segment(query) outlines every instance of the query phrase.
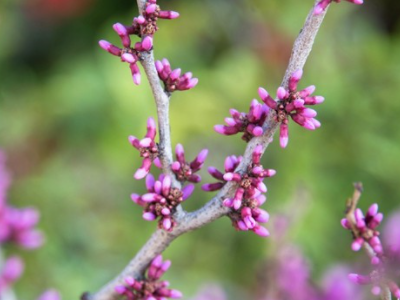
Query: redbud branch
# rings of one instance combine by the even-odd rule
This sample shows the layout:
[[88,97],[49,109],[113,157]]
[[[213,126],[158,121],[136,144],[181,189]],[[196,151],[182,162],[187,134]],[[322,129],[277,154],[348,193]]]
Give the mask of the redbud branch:
[[[180,188],[180,183],[175,178],[175,176],[170,167],[173,161],[172,155],[170,127],[169,120],[169,105],[170,95],[166,93],[161,83],[157,72],[155,66],[153,51],[141,52],[141,63],[144,69],[154,97],[157,109],[159,134],[159,140],[158,149],[162,166],[163,173],[170,175],[173,180],[173,186]],[[145,8],[146,0],[137,0],[140,15]]]
[[[230,209],[222,205],[222,200],[230,196],[234,193],[236,186],[234,182],[228,182],[220,192],[199,210],[189,213],[182,213],[176,216],[177,225],[170,233],[158,229],[120,274],[108,283],[92,296],[86,294],[85,299],[96,300],[114,300],[118,299],[118,295],[114,290],[115,286],[124,284],[124,277],[130,276],[139,277],[143,271],[157,254],[162,253],[175,238],[182,234],[199,228],[227,214]],[[148,77],[157,106],[159,120],[161,160],[163,165],[163,171],[168,174],[172,175],[169,167],[172,161],[172,156],[169,127],[168,112],[169,97],[164,91],[160,83],[154,64],[153,52],[143,54],[142,64]],[[317,16],[313,14],[312,8],[305,22],[304,26],[294,44],[291,57],[282,84],[283,87],[288,87],[288,78],[294,71],[303,68],[312,48],[317,33],[319,29],[326,11]],[[279,126],[279,124],[274,117],[275,112],[272,109],[263,127],[264,133],[262,136],[254,138],[248,143],[241,163],[238,168],[237,172],[244,172],[250,164],[252,160],[252,154],[256,145],[262,145],[263,152],[271,142],[274,134]],[[140,13],[146,4],[146,0],[137,0]]]
[[[357,230],[355,214],[359,200],[363,191],[362,183],[358,182],[354,184],[354,192],[352,197],[347,200],[346,215],[346,219],[348,220],[350,228],[354,237],[356,238],[360,236],[359,230]],[[381,285],[382,291],[380,295],[381,300],[390,300],[392,299],[391,295],[391,291],[387,285]],[[368,243],[363,243],[364,249],[370,259],[376,256],[376,253]]]
[[[11,288],[8,288],[0,294],[0,299],[5,300],[17,300],[17,298],[15,294]],[[5,262],[2,248],[0,246],[0,270],[2,270]]]

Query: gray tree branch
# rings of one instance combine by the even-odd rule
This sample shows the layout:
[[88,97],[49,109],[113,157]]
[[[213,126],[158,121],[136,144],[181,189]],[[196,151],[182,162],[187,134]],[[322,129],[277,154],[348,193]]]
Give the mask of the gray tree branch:
[[[173,231],[168,233],[160,229],[156,231],[136,255],[119,275],[104,286],[97,292],[93,295],[85,294],[84,299],[97,300],[114,300],[118,299],[118,295],[114,290],[115,286],[124,284],[124,277],[130,276],[139,277],[152,260],[157,254],[162,253],[175,238],[182,234],[199,228],[225,215],[229,212],[229,208],[222,206],[222,200],[233,195],[236,187],[235,183],[228,182],[220,192],[199,210],[193,212],[187,213],[180,211],[176,217],[177,224]],[[153,51],[145,55],[144,53],[142,64],[147,76],[156,102],[159,120],[161,158],[164,172],[171,175],[170,165],[172,161],[172,155],[168,114],[169,104],[169,96],[164,92],[155,69]],[[288,83],[288,79],[295,70],[303,68],[310,53],[316,36],[324,17],[326,11],[318,16],[313,16],[313,8],[309,14],[301,31],[294,44],[291,57],[284,78],[282,82],[282,86],[287,88]],[[261,144],[264,152],[272,140],[272,138],[279,126],[274,117],[275,112],[271,111],[264,125],[264,133],[261,137],[254,138],[248,143],[241,163],[238,168],[238,172],[245,172],[251,161],[253,151],[256,146]],[[146,2],[145,0],[137,0],[139,11],[142,12]]]

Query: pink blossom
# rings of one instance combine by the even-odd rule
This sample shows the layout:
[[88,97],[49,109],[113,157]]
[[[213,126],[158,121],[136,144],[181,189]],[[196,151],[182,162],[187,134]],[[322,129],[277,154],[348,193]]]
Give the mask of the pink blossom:
[[198,78],[192,78],[192,73],[188,72],[181,75],[181,69],[172,70],[169,62],[165,57],[163,60],[155,62],[155,66],[158,73],[159,77],[163,82],[167,92],[173,92],[177,90],[181,91],[190,89],[196,86],[198,82]]
[[172,163],[171,168],[175,174],[177,179],[182,182],[187,181],[197,183],[201,181],[200,175],[194,173],[199,171],[202,167],[205,161],[208,154],[208,149],[204,149],[200,151],[200,152],[192,162],[188,163],[185,159],[185,155],[183,146],[181,144],[177,144],[175,151],[177,160]]
[[159,228],[162,228],[167,231],[171,231],[176,224],[173,215],[178,205],[185,200],[190,197],[194,189],[194,184],[187,184],[182,190],[172,187],[172,181],[170,176],[168,175],[161,174],[157,182],[152,175],[148,174],[146,178],[146,187],[149,192],[143,195],[133,194],[131,196],[132,201],[141,206],[144,207],[143,215],[143,219],[150,221],[156,220],[158,218],[158,224]]
[[150,265],[147,270],[147,275],[142,279],[138,280],[131,277],[125,277],[125,285],[120,285],[115,287],[115,291],[119,294],[125,297],[124,299],[131,300],[139,300],[143,299],[147,300],[154,299],[156,300],[170,298],[174,299],[178,299],[182,297],[182,293],[180,291],[168,288],[170,283],[167,281],[159,281],[162,275],[169,269],[171,262],[167,260],[168,261],[163,261],[161,255],[157,255],[152,261]]
[[[113,24],[113,28],[120,37],[123,48],[120,48],[104,40],[99,41],[100,47],[115,56],[120,57],[122,62],[126,62],[129,64],[133,80],[136,85],[139,85],[141,81],[141,76],[139,68],[137,64],[140,58],[141,52],[151,51],[153,47],[153,39],[154,33],[158,30],[157,21],[159,18],[164,19],[173,19],[179,16],[178,12],[170,11],[161,11],[155,0],[151,0],[146,2],[146,7],[141,16],[133,18],[132,25],[127,26],[120,23]],[[141,38],[141,42],[136,42],[132,48],[130,35],[136,35]]]
[[288,129],[289,115],[292,120],[301,126],[309,130],[314,130],[321,126],[320,122],[314,118],[317,114],[317,112],[310,108],[304,106],[307,105],[316,105],[323,102],[324,98],[320,96],[311,96],[315,89],[315,86],[310,86],[300,91],[297,91],[297,86],[303,74],[302,70],[298,70],[293,73],[289,79],[288,90],[282,87],[278,88],[277,93],[278,101],[275,101],[266,90],[260,87],[258,91],[263,102],[270,108],[276,111],[275,120],[280,123],[280,144],[282,148],[286,147],[289,139],[288,134]]
[[263,133],[263,125],[267,117],[269,109],[267,105],[261,104],[255,99],[250,103],[249,113],[240,112],[234,109],[230,109],[231,118],[225,118],[225,123],[228,125],[218,125],[214,126],[214,130],[219,133],[225,135],[233,135],[243,131],[242,139],[247,142],[254,137],[261,136]]
[[147,132],[145,136],[141,141],[134,136],[129,136],[129,141],[132,145],[134,147],[139,151],[140,155],[143,159],[141,167],[134,173],[134,178],[139,180],[145,177],[150,171],[151,166],[153,162],[158,165],[159,164],[158,159],[158,147],[155,141],[156,131],[156,127],[154,119],[150,117],[147,122]]

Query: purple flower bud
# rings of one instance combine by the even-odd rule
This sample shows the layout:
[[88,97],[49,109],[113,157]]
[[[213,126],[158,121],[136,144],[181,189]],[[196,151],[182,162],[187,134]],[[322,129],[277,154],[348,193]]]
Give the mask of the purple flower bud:
[[288,93],[287,92],[283,87],[279,87],[277,90],[277,97],[281,100],[283,100],[287,98],[288,97]]
[[297,85],[301,78],[303,74],[303,70],[300,69],[292,73],[292,74],[289,79],[289,91],[295,91],[297,89]]
[[140,71],[136,63],[132,63],[134,64],[130,64],[131,73],[132,73],[133,82],[137,85],[139,85],[141,81],[141,76]]
[[100,47],[107,51],[108,52],[115,56],[121,56],[121,49],[113,45],[107,41],[103,40],[102,39],[99,43]]
[[279,139],[280,137],[280,146],[285,149],[288,143],[289,138],[288,137],[288,125],[283,123],[281,123],[280,128],[280,134]]
[[153,38],[151,36],[147,36],[142,40],[141,44],[142,48],[146,51],[150,51],[153,47]]
[[194,190],[194,188],[195,188],[193,184],[189,184],[182,189],[183,194],[182,199],[185,200],[190,197]]
[[144,159],[143,159],[141,167],[135,172],[134,177],[134,178],[138,180],[143,178],[149,173],[152,162],[150,158],[146,158]]
[[152,221],[156,219],[156,215],[154,213],[150,212],[144,212],[142,216],[144,220],[148,221]]
[[268,237],[270,235],[269,231],[265,228],[257,224],[257,225],[252,228],[252,231],[258,235],[262,237]]
[[353,251],[358,251],[360,250],[362,246],[364,241],[361,237],[357,238],[353,241],[352,246],[351,246]]
[[164,218],[162,222],[162,225],[165,230],[168,231],[171,229],[172,225],[171,219],[169,218]]
[[174,19],[179,17],[179,13],[174,11],[160,11],[159,13],[159,17],[165,19]]
[[179,78],[181,73],[181,69],[179,68],[174,70],[170,73],[170,75],[169,76],[171,80],[175,80]]
[[155,12],[157,8],[157,5],[155,4],[151,4],[147,6],[146,10],[145,10],[147,14],[151,14]]

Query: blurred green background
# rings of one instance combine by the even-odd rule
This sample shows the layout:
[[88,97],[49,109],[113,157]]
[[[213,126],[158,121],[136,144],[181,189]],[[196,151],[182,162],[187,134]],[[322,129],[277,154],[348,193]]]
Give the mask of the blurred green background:
[[[137,13],[136,1],[85,0],[3,0],[0,4],[0,145],[9,155],[8,165],[15,180],[9,195],[10,202],[18,206],[36,206],[41,212],[40,228],[46,233],[47,242],[41,249],[31,252],[21,252],[27,263],[26,273],[15,289],[22,299],[32,299],[48,286],[58,288],[65,299],[76,299],[84,291],[95,291],[124,267],[155,229],[155,223],[141,220],[141,209],[131,202],[130,193],[144,193],[144,183],[133,179],[132,175],[141,162],[137,152],[127,141],[128,135],[144,136],[146,118],[156,116],[154,103],[146,80],[139,87],[133,84],[128,66],[98,47],[97,41],[103,38],[119,45],[119,39],[111,25],[117,22],[128,24]],[[358,180],[364,182],[365,190],[361,205],[364,209],[373,202],[379,202],[382,211],[387,214],[399,205],[400,151],[400,24],[398,19],[399,1],[368,1],[361,7],[344,2],[332,5],[319,34],[300,86],[317,85],[317,95],[325,96],[326,102],[317,107],[321,128],[313,133],[291,123],[289,148],[282,150],[276,138],[263,157],[264,166],[278,170],[277,176],[266,180],[269,189],[266,207],[270,214],[303,212],[289,232],[290,239],[301,246],[313,265],[313,275],[317,280],[326,268],[337,263],[367,258],[350,251],[350,235],[343,232],[339,223],[346,199],[352,192],[352,182]],[[206,165],[221,168],[226,155],[243,153],[245,144],[238,136],[222,137],[213,131],[213,125],[221,123],[231,107],[247,112],[251,98],[257,98],[257,88],[263,85],[273,96],[282,79],[293,43],[313,2],[293,0],[208,0],[198,1],[158,0],[162,8],[180,12],[181,17],[173,21],[160,20],[155,40],[156,59],[167,57],[173,66],[192,71],[200,81],[192,91],[174,93],[171,104],[172,143],[183,143],[189,159],[205,146],[211,150]],[[243,299],[239,290],[251,290],[259,263],[266,257],[271,242],[250,233],[235,233],[228,219],[224,218],[178,239],[166,250],[165,257],[174,262],[166,277],[189,298],[203,282],[218,281],[233,292],[230,299]],[[188,210],[199,208],[212,196],[197,189],[194,195],[183,207]],[[307,192],[306,201],[294,203],[299,187]],[[210,178],[203,169],[203,182],[211,182]]]

